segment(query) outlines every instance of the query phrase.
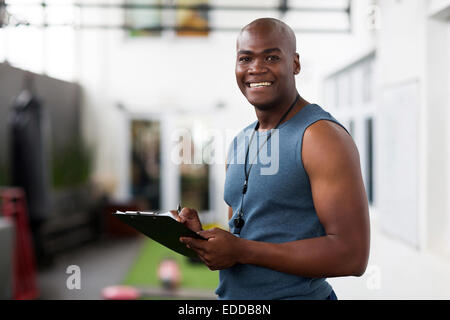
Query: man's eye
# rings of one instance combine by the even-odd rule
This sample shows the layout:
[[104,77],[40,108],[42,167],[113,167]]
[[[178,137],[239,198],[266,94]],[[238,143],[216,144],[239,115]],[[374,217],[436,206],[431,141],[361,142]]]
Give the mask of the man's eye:
[[239,62],[249,62],[250,61],[250,57],[240,57],[239,60]]
[[274,55],[271,55],[266,58],[268,61],[275,61],[279,60],[279,57]]

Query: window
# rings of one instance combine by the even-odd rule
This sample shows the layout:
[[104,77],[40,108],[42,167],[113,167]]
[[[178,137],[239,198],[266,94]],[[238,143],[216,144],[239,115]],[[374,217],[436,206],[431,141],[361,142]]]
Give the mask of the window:
[[[178,30],[177,33],[178,36],[208,36],[209,31],[208,33],[207,29],[209,25],[208,11],[199,9],[194,10],[192,9],[178,9],[176,16],[176,26],[179,28],[184,28],[184,30]],[[199,7],[208,5],[208,0],[178,0],[177,4],[186,6],[193,5],[199,6]],[[198,31],[195,29],[203,29],[203,31]]]
[[[131,28],[130,32],[130,36],[157,36],[161,34],[162,18],[162,13],[161,9],[156,8],[162,4],[162,0],[127,0],[127,4],[131,6],[135,5],[137,7],[133,8],[133,7],[125,9],[125,24]],[[155,8],[151,9],[137,9],[142,5],[155,6]]]
[[177,36],[208,36],[209,20],[209,15],[208,10],[203,9],[208,5],[209,0],[177,0],[173,1],[165,0],[127,0],[128,7],[125,10],[125,23],[130,29],[130,36],[159,36],[163,30],[170,29],[174,29]]

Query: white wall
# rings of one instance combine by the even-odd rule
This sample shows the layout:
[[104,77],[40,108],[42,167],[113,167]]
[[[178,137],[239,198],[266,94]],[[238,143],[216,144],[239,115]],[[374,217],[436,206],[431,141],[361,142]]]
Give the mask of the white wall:
[[[377,148],[379,158],[377,162],[378,193],[385,196],[380,200],[383,205],[380,209],[381,217],[380,223],[384,230],[416,247],[440,252],[449,251],[448,235],[450,231],[448,197],[450,193],[448,178],[449,174],[448,159],[449,136],[448,132],[449,120],[448,110],[449,66],[449,50],[448,19],[449,1],[394,1],[385,0],[379,1],[381,13],[381,25],[377,35],[378,76],[379,92],[378,142],[385,143]],[[396,139],[389,139],[387,124],[389,119],[397,119],[394,130]],[[393,168],[398,178],[394,184],[388,182],[388,177],[382,174]]]
[[450,24],[447,17],[450,17],[450,1],[430,1],[429,14],[426,27],[427,37],[426,75],[428,123],[427,153],[428,157],[428,179],[427,183],[428,197],[427,211],[428,215],[428,237],[429,245],[435,250],[450,253],[450,214],[449,199],[450,190],[449,186],[450,176],[449,158],[450,140],[449,132],[450,118],[450,96],[449,92],[450,84],[450,63],[449,59],[450,53]]
[[[450,191],[450,133],[450,125],[447,125],[447,132],[446,136],[448,140],[447,141],[447,182],[446,187],[447,191]],[[446,251],[450,256],[450,200],[446,196],[447,202],[447,213],[446,218],[447,216],[446,231],[446,237],[445,241],[446,245]],[[450,53],[450,23],[447,26],[447,45],[448,43],[447,49]],[[450,84],[450,66],[448,63],[447,68],[447,83]],[[450,114],[449,110],[450,106],[447,106],[447,123],[450,124]],[[448,94],[447,102],[450,103],[450,93],[446,93]]]
[[[378,107],[376,132],[377,148],[377,193],[380,206],[380,224],[386,232],[416,247],[422,247],[424,243],[426,215],[425,205],[426,193],[425,172],[426,156],[425,152],[426,116],[424,83],[425,77],[425,37],[424,33],[425,21],[424,11],[426,2],[419,0],[401,1],[380,0],[379,4],[380,8],[380,28],[377,33],[378,85],[377,103]],[[388,175],[388,172],[395,172],[396,176]]]

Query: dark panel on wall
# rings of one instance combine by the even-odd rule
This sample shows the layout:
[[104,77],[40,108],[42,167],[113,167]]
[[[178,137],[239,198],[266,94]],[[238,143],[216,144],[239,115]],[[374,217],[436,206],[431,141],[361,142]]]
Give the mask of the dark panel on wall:
[[[52,78],[47,76],[36,74],[32,74],[34,92],[41,102],[49,121],[48,147],[53,154],[64,148],[69,144],[72,144],[80,138],[80,106],[79,102],[80,88],[78,84]],[[4,184],[7,179],[9,168],[9,147],[10,142],[8,120],[13,100],[23,88],[26,71],[16,68],[2,62],[0,65],[0,185]]]

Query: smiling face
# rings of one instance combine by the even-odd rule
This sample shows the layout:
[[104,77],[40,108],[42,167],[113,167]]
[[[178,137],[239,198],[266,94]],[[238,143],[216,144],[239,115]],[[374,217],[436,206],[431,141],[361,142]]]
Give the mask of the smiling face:
[[236,80],[241,91],[250,103],[260,110],[266,110],[286,105],[291,103],[296,94],[295,81],[295,74],[299,74],[300,68],[298,56],[295,52],[295,37],[291,30],[287,30],[285,26],[278,22],[271,19],[260,19],[244,28],[240,34],[237,41]]

